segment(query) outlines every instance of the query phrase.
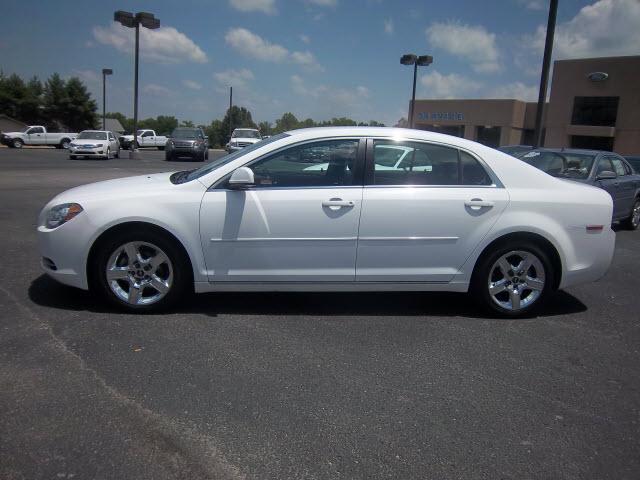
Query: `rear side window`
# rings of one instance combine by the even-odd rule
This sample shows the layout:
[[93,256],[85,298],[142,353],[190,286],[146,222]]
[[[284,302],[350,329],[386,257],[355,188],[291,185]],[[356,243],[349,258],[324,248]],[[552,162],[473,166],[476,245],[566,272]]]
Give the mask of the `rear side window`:
[[619,158],[611,157],[611,162],[614,168],[615,173],[619,176],[623,176],[627,173],[624,166],[623,162]]
[[374,175],[373,184],[382,185],[491,185],[492,181],[483,166],[473,157],[467,153],[452,147],[419,142],[397,142],[386,140],[375,140],[373,150]]

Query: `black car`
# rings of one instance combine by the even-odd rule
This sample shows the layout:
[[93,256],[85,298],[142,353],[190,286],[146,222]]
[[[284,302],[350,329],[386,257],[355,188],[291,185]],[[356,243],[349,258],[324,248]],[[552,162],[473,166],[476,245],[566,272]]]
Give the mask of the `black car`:
[[625,156],[625,158],[630,165],[632,166],[635,171],[635,172],[640,174],[640,155],[636,155],[638,156]]
[[181,127],[174,129],[167,142],[165,148],[165,157],[167,161],[180,157],[189,157],[197,161],[203,161],[208,159],[208,153],[209,145],[208,138],[201,128]]
[[521,160],[553,176],[583,183],[587,183],[601,188],[610,193],[614,201],[613,214],[613,221],[621,221],[629,228],[635,230],[640,224],[640,176],[623,157],[611,152],[593,150],[540,148],[513,155]]

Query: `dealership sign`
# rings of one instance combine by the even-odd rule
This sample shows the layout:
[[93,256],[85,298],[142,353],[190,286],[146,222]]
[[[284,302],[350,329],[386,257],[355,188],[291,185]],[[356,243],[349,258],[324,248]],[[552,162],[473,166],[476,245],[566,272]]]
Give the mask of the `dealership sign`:
[[595,82],[599,82],[604,81],[609,77],[608,73],[604,72],[593,72],[589,74],[588,73],[588,77],[591,81]]
[[464,114],[461,112],[418,112],[418,120],[449,120],[460,121],[464,120]]

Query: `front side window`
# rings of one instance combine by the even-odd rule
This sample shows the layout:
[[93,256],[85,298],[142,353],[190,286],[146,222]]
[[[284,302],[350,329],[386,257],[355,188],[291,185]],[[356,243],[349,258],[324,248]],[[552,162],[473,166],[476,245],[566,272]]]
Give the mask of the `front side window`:
[[597,167],[596,176],[606,171],[610,172],[614,172],[614,169],[611,163],[610,159],[605,157],[605,158],[600,159],[600,160]]
[[145,132],[142,136],[142,137],[146,137],[153,136],[153,133],[149,131]]
[[375,140],[373,150],[374,176],[373,185],[491,185],[492,181],[482,165],[472,156],[455,148],[440,145],[417,142],[398,142],[387,140]]
[[354,171],[357,155],[359,140],[355,139],[346,139],[342,140],[332,140],[310,143],[287,148],[268,157],[249,165],[254,174],[256,188],[301,187],[341,186],[352,185],[354,180]]
[[27,133],[32,134],[39,134],[44,133],[44,129],[41,127],[34,127]]

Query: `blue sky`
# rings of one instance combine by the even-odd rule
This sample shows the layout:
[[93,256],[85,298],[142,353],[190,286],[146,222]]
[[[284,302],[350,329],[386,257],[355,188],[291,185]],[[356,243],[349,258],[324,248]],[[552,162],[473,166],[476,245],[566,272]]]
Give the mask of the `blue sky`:
[[[151,11],[161,20],[162,29],[141,36],[140,117],[166,114],[203,124],[223,116],[228,104],[228,85],[234,85],[234,104],[249,107],[256,121],[272,121],[288,110],[300,118],[325,119],[340,115],[360,120],[378,120],[392,125],[407,112],[413,71],[399,64],[401,53],[433,54],[435,63],[419,70],[418,98],[519,98],[527,101],[536,98],[548,4],[545,0],[451,0],[447,1],[357,0],[295,0],[139,1],[117,2],[4,0],[0,26],[0,67],[5,74],[36,75],[43,79],[55,71],[66,77],[76,75],[83,79],[101,104],[101,68],[112,68],[115,74],[108,79],[108,110],[132,115],[133,58],[132,53],[133,32],[112,22],[114,10]],[[554,58],[640,54],[640,0],[561,0],[559,9]]]

